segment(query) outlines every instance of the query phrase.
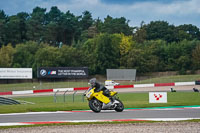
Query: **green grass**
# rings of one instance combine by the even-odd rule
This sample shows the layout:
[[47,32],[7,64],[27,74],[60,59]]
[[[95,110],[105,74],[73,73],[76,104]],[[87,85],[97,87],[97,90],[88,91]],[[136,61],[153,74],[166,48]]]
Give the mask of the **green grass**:
[[[87,87],[88,85],[88,81],[84,80],[78,81],[74,81],[68,80],[70,81],[52,82],[32,82],[26,83],[8,84],[0,84],[0,92],[16,91],[27,90],[32,90],[45,89],[62,88],[66,88],[83,87]],[[163,83],[180,82],[186,82],[191,81],[200,80],[200,75],[178,75],[174,76],[167,76],[163,77],[151,78],[146,80],[136,81],[118,81],[121,85],[138,84],[155,83]],[[104,83],[104,81],[101,82]]]
[[176,75],[174,76],[165,76],[161,77],[151,78],[145,80],[137,81],[129,82],[131,81],[124,81],[120,83],[122,84],[141,84],[156,83],[166,83],[181,82],[188,82],[193,81],[200,80],[200,75]]
[[[68,95],[68,96],[65,103],[64,104],[64,99],[62,95],[58,97],[57,98],[57,103],[54,102],[54,100],[53,96],[43,96],[27,97],[23,97],[13,98],[18,100],[22,100],[35,103],[36,104],[31,104],[11,105],[1,105],[0,108],[0,113],[13,113],[22,112],[26,112],[53,111],[57,111],[78,110],[84,110],[89,109],[88,104],[89,103],[85,100],[83,103],[82,99],[82,95],[78,94],[75,98],[75,100],[73,103],[72,96],[73,95]],[[141,108],[154,107],[175,106],[183,106],[196,105],[200,105],[200,93],[190,92],[175,92],[177,93],[168,92],[168,103],[150,104],[148,100],[148,93],[122,93],[118,94],[118,95],[125,106],[125,108]]]
[[0,84],[0,92],[16,91],[27,90],[37,90],[46,89],[61,88],[65,88],[82,87],[86,87],[88,86],[88,82],[84,81],[78,81],[80,82],[72,81],[68,81],[64,82],[65,81],[61,82],[34,82],[24,83],[8,84]]

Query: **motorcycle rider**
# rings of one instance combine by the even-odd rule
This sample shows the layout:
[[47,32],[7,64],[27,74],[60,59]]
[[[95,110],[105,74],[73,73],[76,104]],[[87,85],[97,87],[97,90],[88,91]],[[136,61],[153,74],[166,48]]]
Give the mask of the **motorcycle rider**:
[[93,89],[95,86],[95,90],[94,91],[96,92],[103,91],[103,95],[108,96],[106,97],[110,97],[110,91],[104,86],[97,81],[96,78],[91,78],[93,79],[90,79],[89,83]]
[[110,102],[106,105],[109,106],[113,106],[114,104],[114,102],[111,96],[110,95],[110,91],[104,86],[97,81],[96,78],[91,78],[93,79],[90,79],[89,83],[93,89],[95,87],[94,91],[96,92],[103,91],[103,95],[107,96],[110,100]]

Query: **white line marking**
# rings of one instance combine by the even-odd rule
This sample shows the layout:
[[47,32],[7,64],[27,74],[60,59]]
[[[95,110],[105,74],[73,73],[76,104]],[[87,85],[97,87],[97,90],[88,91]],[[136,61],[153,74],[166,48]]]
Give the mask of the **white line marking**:
[[61,111],[57,111],[55,112],[33,112],[19,113],[14,113],[4,114],[0,114],[0,116],[14,115],[26,115],[39,114],[50,114],[63,113],[74,113],[72,112]]

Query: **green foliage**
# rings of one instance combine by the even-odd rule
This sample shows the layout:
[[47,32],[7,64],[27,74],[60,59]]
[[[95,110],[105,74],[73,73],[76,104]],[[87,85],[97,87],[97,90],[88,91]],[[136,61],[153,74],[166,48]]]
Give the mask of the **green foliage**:
[[37,67],[57,67],[61,66],[59,64],[61,61],[62,60],[60,50],[59,52],[59,48],[51,46],[45,45],[44,46],[44,47],[39,49],[36,53],[35,56],[35,60],[34,64],[35,63]]
[[200,42],[192,52],[192,59],[194,67],[194,69],[199,69],[200,67]]
[[[0,40],[1,56],[0,60],[1,66],[14,67],[32,67],[35,74],[38,67],[44,66],[48,67],[53,66],[65,67],[69,66],[73,67],[80,66],[88,66],[90,74],[105,74],[107,68],[136,68],[138,73],[143,73],[157,71],[178,71],[182,74],[185,74],[187,70],[194,70],[199,69],[199,49],[200,31],[198,27],[190,24],[179,25],[179,26],[172,25],[165,21],[152,21],[148,24],[142,22],[140,27],[134,27],[129,26],[129,20],[123,17],[115,18],[108,15],[103,21],[99,19],[93,19],[91,11],[84,11],[79,17],[68,11],[63,13],[54,5],[48,12],[45,8],[35,7],[30,14],[23,12],[18,13],[17,15],[7,16],[3,10],[0,10]],[[6,46],[11,42],[12,48]],[[7,51],[7,49],[13,49],[14,52]]]
[[14,55],[13,63],[13,67],[31,68],[33,64],[35,59],[35,55],[38,49],[39,49],[39,45],[35,42],[30,41],[28,42],[16,45],[15,51],[16,49],[16,51]]
[[4,44],[0,50],[0,67],[6,67],[4,68],[8,67],[7,68],[11,67],[13,60],[13,54],[15,53],[15,49],[13,48],[11,44],[6,45],[8,46],[4,46]]
[[35,9],[34,7],[32,14],[31,12],[31,16],[27,21],[27,37],[29,40],[36,41],[42,41],[43,37],[44,37],[45,25],[45,21],[46,17],[45,19],[46,14],[45,16],[46,9],[38,7],[36,7]]
[[104,20],[104,22],[101,27],[102,28],[98,30],[101,32],[103,32],[111,34],[116,33],[122,33],[126,35],[132,35],[133,29],[128,25],[129,21],[125,20],[127,19],[123,17],[119,18],[112,18],[112,17],[108,15]]
[[87,62],[86,58],[87,59],[82,50],[74,48],[75,47],[67,46],[66,45],[64,46],[59,50],[61,54],[61,59],[60,66],[71,67],[80,67],[87,66]]
[[105,34],[101,34],[92,39],[89,39],[83,46],[85,53],[88,57],[89,61],[88,59],[89,66],[93,74],[95,73],[100,74],[105,74],[107,68],[118,68],[119,66],[119,62],[118,58],[120,58],[119,46],[120,38],[116,35]]

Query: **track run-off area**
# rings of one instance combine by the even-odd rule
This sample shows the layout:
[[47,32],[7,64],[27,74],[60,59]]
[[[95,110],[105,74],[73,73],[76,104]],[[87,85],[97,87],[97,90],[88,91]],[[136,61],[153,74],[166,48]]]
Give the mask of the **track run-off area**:
[[200,106],[175,106],[173,107],[168,107],[146,108],[136,108],[126,109],[122,112],[115,112],[114,110],[110,110],[102,111],[99,113],[95,113],[90,110],[85,110],[67,111],[45,112],[34,112],[20,113],[0,114],[0,126],[5,126],[26,125],[44,124],[63,123],[85,122],[102,122],[123,121],[179,121],[183,120],[200,119]]
[[[144,108],[127,108],[122,112],[116,112],[113,110],[102,111],[99,113],[95,113],[90,110],[81,110],[67,111],[45,112],[34,112],[20,113],[0,114],[0,126],[4,126],[27,125],[43,124],[62,123],[86,122],[101,122],[124,121],[176,121],[196,119],[200,119],[200,104],[195,106],[180,106],[166,107]],[[184,83],[168,84],[160,84],[156,86],[149,84],[135,86],[132,88],[129,86],[119,86],[123,88],[108,88],[111,89],[115,89],[116,92],[122,93],[127,92],[125,93],[132,92],[147,92],[164,91],[169,92],[171,87],[178,91],[193,91],[192,88],[199,88],[199,85],[197,85],[193,82],[182,82]],[[50,94],[48,93],[47,94],[42,91],[43,93],[30,94],[25,91],[13,92],[10,94],[1,93],[5,96],[11,97],[15,96],[34,95],[52,95],[54,91],[52,88]],[[76,89],[80,91],[87,88]],[[63,91],[63,89],[59,89],[59,91]]]

